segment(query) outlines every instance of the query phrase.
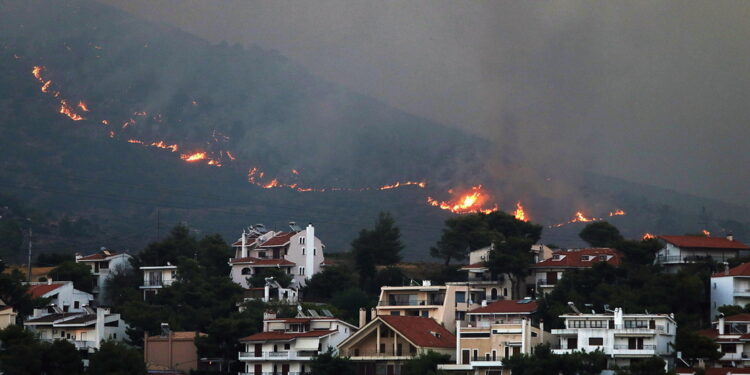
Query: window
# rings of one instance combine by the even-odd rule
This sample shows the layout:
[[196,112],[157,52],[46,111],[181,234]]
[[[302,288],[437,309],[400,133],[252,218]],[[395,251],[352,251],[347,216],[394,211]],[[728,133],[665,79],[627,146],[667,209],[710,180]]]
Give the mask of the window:
[[503,288],[503,296],[506,297],[508,296],[508,290],[507,288]]
[[644,320],[625,320],[624,324],[625,328],[647,328],[648,326],[648,321]]
[[425,310],[422,310],[421,312],[421,316],[427,318],[429,317],[429,311]]
[[284,349],[287,350],[291,349],[290,348],[290,344],[289,343],[285,343],[284,345]]
[[81,306],[80,305],[79,301],[74,301],[74,308],[77,309]]
[[391,311],[390,315],[397,316],[401,315],[400,314],[400,311]]
[[316,255],[316,248],[313,248],[313,255]]
[[466,292],[461,291],[457,291],[456,293],[455,291],[455,299],[456,303],[462,303],[466,302]]
[[605,328],[606,326],[606,321],[602,320],[593,320],[588,323],[590,324],[589,327],[592,328]]
[[570,328],[586,328],[587,325],[585,324],[588,323],[584,320],[572,320],[568,323],[570,323]]
[[603,346],[603,338],[601,337],[590,337],[589,340],[589,345],[592,346]]
[[475,349],[474,348],[472,357],[475,362],[478,358],[478,351],[479,350]]
[[305,268],[303,267],[299,267],[299,275],[304,275],[305,273]]
[[246,267],[242,269],[241,272],[242,275],[250,275],[252,272],[250,268]]
[[726,344],[721,344],[721,352],[724,353],[737,353],[736,344],[728,344],[724,343]]
[[463,311],[456,311],[455,318],[457,321],[461,321],[465,319],[465,312]]
[[383,343],[381,343],[379,349],[379,353],[385,353],[386,349],[385,351],[385,344]]
[[300,237],[299,240],[299,244],[305,244],[305,237]]
[[260,251],[262,252],[258,252],[258,257],[262,259],[265,259],[266,257],[266,252],[264,251]]

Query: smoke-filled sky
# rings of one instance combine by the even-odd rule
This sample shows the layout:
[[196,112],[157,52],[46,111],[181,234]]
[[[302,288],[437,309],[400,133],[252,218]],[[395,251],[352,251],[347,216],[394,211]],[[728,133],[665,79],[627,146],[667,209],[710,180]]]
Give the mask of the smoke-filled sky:
[[740,203],[750,201],[750,129],[750,73],[750,1],[498,1],[414,0],[410,1],[332,0],[99,0],[151,20],[170,24],[213,42],[224,41],[275,49],[323,78],[377,98],[393,106],[475,133],[497,143],[498,156],[522,165],[553,170],[556,163],[566,163],[585,170]]

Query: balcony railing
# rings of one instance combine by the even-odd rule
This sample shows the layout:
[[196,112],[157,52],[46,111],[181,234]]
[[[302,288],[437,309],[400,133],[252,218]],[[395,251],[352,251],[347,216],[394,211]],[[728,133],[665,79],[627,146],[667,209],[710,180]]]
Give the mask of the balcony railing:
[[433,299],[418,299],[414,300],[409,300],[397,301],[393,300],[383,301],[384,300],[379,301],[378,306],[438,306],[443,305],[443,300]]
[[640,346],[633,346],[626,344],[616,344],[612,347],[616,350],[654,350],[656,349],[656,345],[645,344]]
[[558,282],[558,280],[557,280],[537,279],[536,283],[537,287],[548,286],[555,286]]
[[239,352],[239,360],[289,360],[293,359],[304,360],[308,360],[315,356],[317,352],[315,351],[265,351],[257,353],[253,351],[254,352]]
[[287,372],[278,371],[274,372],[242,372],[237,375],[312,375],[312,373],[308,372]]
[[347,352],[346,355],[352,358],[363,357],[410,357],[416,355],[416,352],[412,353],[408,351],[395,352],[392,350],[387,350],[382,352],[376,351],[360,351],[356,353],[352,351]]

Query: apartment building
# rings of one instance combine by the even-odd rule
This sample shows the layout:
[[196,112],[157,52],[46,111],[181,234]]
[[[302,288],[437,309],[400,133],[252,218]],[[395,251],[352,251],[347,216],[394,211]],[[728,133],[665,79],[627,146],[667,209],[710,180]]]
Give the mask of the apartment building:
[[357,331],[357,327],[334,317],[324,309],[322,316],[315,311],[310,310],[308,315],[299,314],[294,318],[277,318],[275,313],[265,313],[262,332],[240,339],[245,351],[239,353],[238,359],[244,363],[244,372],[240,375],[255,375],[276,374],[280,375],[297,374],[306,374],[310,372],[310,360],[317,354],[327,352],[330,347],[336,350],[338,345]]
[[438,365],[439,370],[464,374],[483,375],[501,375],[510,374],[509,370],[503,368],[503,360],[517,354],[531,353],[536,345],[552,341],[552,335],[544,330],[543,324],[533,317],[537,309],[537,302],[529,299],[521,300],[501,300],[473,310],[469,311],[467,320],[456,322],[456,335],[458,339],[456,347],[455,364]]
[[144,295],[144,301],[150,296],[157,295],[160,289],[171,286],[173,282],[177,280],[177,266],[171,265],[168,261],[167,264],[163,266],[142,266],[140,269],[143,275],[143,283],[140,287]]
[[616,250],[608,248],[588,248],[582,249],[561,250],[553,252],[551,256],[547,259],[531,265],[532,275],[532,282],[535,286],[536,295],[541,296],[552,291],[563,276],[569,270],[590,268],[600,262],[605,262],[613,266],[619,266],[621,263],[621,255]]
[[109,340],[125,340],[127,327],[118,314],[112,314],[108,308],[101,308],[93,309],[87,306],[82,312],[57,312],[50,314],[37,310],[34,315],[24,323],[25,327],[36,334],[42,341],[66,340],[73,344],[77,349],[91,353],[99,349],[103,342]]
[[719,314],[718,308],[725,305],[736,305],[744,307],[750,302],[750,263],[744,263],[730,269],[725,266],[725,270],[712,275],[710,283],[711,293],[711,315],[712,319],[717,319]]
[[445,285],[431,285],[431,281],[423,281],[421,286],[382,286],[376,312],[380,316],[416,316],[433,319],[438,324],[447,328],[452,332],[455,328],[455,321],[464,319],[468,311],[481,306],[481,301],[486,300],[486,292],[484,287],[477,287],[467,283],[449,283]]
[[491,246],[469,252],[469,264],[461,267],[459,270],[467,272],[467,282],[448,283],[452,285],[470,285],[478,289],[484,289],[484,294],[486,301],[491,302],[500,299],[509,299],[512,292],[512,285],[509,279],[506,275],[492,275],[486,265],[492,246]]
[[431,351],[449,355],[453,358],[455,354],[456,336],[432,319],[418,316],[379,315],[363,326],[354,334],[338,345],[340,355],[348,357],[357,364],[355,375],[400,375],[403,362],[417,355]]
[[76,263],[80,263],[88,265],[91,269],[92,274],[98,279],[92,291],[95,298],[100,304],[104,303],[107,297],[106,284],[111,275],[119,269],[133,268],[130,262],[132,258],[129,254],[123,253],[118,253],[102,248],[99,252],[85,256],[76,253],[75,259]]
[[584,350],[588,352],[599,350],[603,351],[608,357],[610,366],[628,367],[632,362],[655,356],[661,357],[666,361],[669,368],[673,368],[673,346],[675,342],[677,325],[672,315],[662,314],[625,314],[621,308],[616,308],[610,312],[604,314],[598,313],[579,313],[560,315],[565,321],[565,329],[552,329],[552,334],[557,337],[557,342],[553,347],[553,353],[562,354]]
[[234,243],[235,257],[229,260],[231,271],[230,275],[233,281],[245,288],[251,287],[246,280],[266,268],[279,268],[283,270],[293,278],[293,286],[296,290],[325,266],[324,259],[324,252],[325,246],[315,235],[315,227],[310,223],[304,230],[292,222],[290,226],[291,232],[269,231],[261,224],[254,225],[243,232],[239,240]]
[[746,253],[750,248],[746,245],[736,240],[730,235],[726,237],[711,237],[695,235],[696,236],[659,236],[658,239],[662,242],[663,246],[658,252],[654,263],[664,265],[666,272],[676,272],[681,269],[684,265],[708,258],[719,262],[723,262]]
[[719,361],[719,366],[724,367],[733,367],[750,368],[750,314],[739,314],[728,317],[719,316],[718,320],[712,323],[712,328],[704,330],[698,331],[699,334],[712,339],[719,345],[719,351],[723,354]]

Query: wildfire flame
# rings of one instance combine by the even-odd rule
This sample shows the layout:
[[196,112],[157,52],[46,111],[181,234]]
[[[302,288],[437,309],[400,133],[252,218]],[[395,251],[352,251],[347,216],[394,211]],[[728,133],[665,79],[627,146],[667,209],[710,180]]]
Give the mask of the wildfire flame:
[[393,184],[387,185],[382,186],[377,188],[379,190],[386,190],[393,189],[406,186],[417,186],[420,188],[425,188],[426,186],[426,182],[422,181],[407,181],[403,182],[397,182]]
[[622,216],[626,215],[626,212],[624,210],[620,209],[616,209],[616,210],[610,212],[609,215],[610,217],[615,216]]
[[525,211],[525,210],[520,201],[516,203],[516,209],[513,214],[516,219],[522,221],[527,222],[530,220],[529,219]]
[[655,239],[656,237],[656,236],[650,233],[644,233],[642,237],[642,240],[646,240]]
[[130,139],[126,142],[130,143],[139,144],[144,144],[144,142],[136,139]]
[[708,230],[704,229],[703,228],[702,232],[706,237],[710,237],[711,235],[711,234]]
[[80,102],[76,106],[84,112],[89,112],[89,109],[86,103],[82,101],[78,101]]
[[52,82],[53,81],[49,80],[45,82],[44,83],[42,87],[41,86],[41,90],[43,93],[47,93],[49,92],[49,88]]
[[292,168],[291,173],[295,175],[300,175],[299,171],[295,169],[293,169]]
[[236,159],[230,151],[226,151],[227,156],[233,161],[236,160]]
[[70,118],[71,120],[76,121],[80,121],[85,119],[85,118],[74,112],[66,100],[63,99],[62,101],[61,99],[59,113],[63,114]]
[[101,124],[106,125],[110,124],[109,123],[109,121],[107,120],[103,120],[102,119]]
[[[440,201],[428,196],[427,199],[427,203],[433,206],[456,213],[460,214],[476,212],[488,213],[498,210],[497,205],[493,208],[483,208],[484,203],[488,200],[487,194],[483,191],[481,185],[477,185],[472,187],[469,192],[465,193],[450,201]],[[452,193],[452,189],[448,192]]]
[[207,156],[206,152],[195,152],[197,153],[187,154],[183,154],[179,157],[183,160],[187,162],[193,162],[206,159],[208,157]]
[[151,146],[164,149],[168,149],[172,151],[173,152],[177,152],[179,148],[177,144],[174,144],[170,145],[164,142],[164,141],[161,141],[157,142],[151,143]]

